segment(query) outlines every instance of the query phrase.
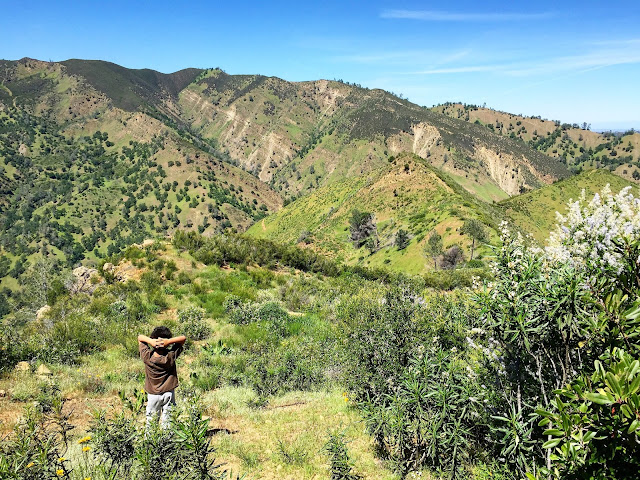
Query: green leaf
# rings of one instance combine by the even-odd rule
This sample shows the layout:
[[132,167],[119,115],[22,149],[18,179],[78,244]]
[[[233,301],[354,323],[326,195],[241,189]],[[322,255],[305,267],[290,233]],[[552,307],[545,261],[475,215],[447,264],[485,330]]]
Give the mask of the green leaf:
[[629,395],[631,395],[637,392],[637,391],[640,386],[640,376],[639,376],[635,378],[630,385],[628,391]]
[[636,420],[633,420],[630,426],[629,425],[628,433],[632,433],[636,431],[640,426],[640,422],[638,419],[634,419]]
[[607,372],[605,379],[605,383],[610,386],[610,387],[619,399],[620,398],[622,397],[622,390],[619,382],[616,376],[610,372]]
[[553,439],[546,442],[542,445],[543,450],[544,449],[547,449],[552,448],[558,445],[562,440],[562,438],[556,438],[558,439]]
[[621,314],[624,319],[631,320],[637,319],[640,315],[640,304],[636,304],[634,301],[634,305],[633,305],[628,309]]
[[604,395],[597,393],[590,392],[585,395],[586,399],[594,403],[601,405],[609,405],[615,402],[611,399]]
[[556,429],[548,429],[543,432],[543,435],[564,436],[564,432],[562,430]]

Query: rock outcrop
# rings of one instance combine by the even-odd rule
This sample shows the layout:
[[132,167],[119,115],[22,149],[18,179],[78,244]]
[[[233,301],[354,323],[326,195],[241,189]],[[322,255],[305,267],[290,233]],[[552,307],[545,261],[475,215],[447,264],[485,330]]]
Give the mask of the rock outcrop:
[[92,294],[102,281],[97,275],[97,270],[83,266],[80,266],[73,270],[73,274],[75,278],[75,282],[71,289],[71,293],[85,293]]

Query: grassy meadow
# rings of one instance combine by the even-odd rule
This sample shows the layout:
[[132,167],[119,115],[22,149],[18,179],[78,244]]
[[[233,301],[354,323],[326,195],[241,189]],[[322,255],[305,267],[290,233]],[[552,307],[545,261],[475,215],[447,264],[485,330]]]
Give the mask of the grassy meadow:
[[[355,274],[328,276],[281,265],[268,268],[247,264],[207,265],[169,243],[157,242],[146,248],[131,247],[115,259],[116,270],[126,265],[129,279],[125,284],[108,275],[94,277],[98,287],[93,294],[61,295],[43,319],[27,321],[29,306],[6,320],[16,335],[5,340],[16,342],[18,334],[26,344],[9,346],[13,351],[4,353],[0,388],[4,396],[0,409],[0,428],[5,439],[30,407],[47,411],[57,396],[65,401],[62,409],[70,424],[68,457],[69,478],[83,478],[93,457],[81,449],[94,444],[77,442],[93,432],[95,411],[104,410],[108,419],[129,408],[139,428],[144,416],[130,407],[142,393],[144,368],[137,356],[137,333],[148,334],[154,325],[167,324],[175,333],[188,335],[187,348],[177,364],[181,385],[177,392],[179,404],[185,394],[196,393],[205,418],[217,461],[243,478],[288,479],[327,478],[330,462],[325,448],[331,432],[344,432],[353,471],[367,479],[400,479],[379,457],[353,400],[349,398],[340,379],[340,358],[336,310],[342,301],[371,291],[381,294],[389,288],[384,281],[367,280]],[[28,360],[26,370],[16,369],[14,363],[20,358]],[[37,373],[42,364],[47,367],[47,374]],[[101,478],[94,468],[91,478]]]

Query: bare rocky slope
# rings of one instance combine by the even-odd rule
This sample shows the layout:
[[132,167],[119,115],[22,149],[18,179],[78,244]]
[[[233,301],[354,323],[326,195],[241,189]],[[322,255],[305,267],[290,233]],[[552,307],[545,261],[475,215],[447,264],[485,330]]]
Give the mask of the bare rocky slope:
[[187,69],[171,74],[162,74],[149,69],[133,70],[103,61],[68,60],[59,64],[24,59],[0,62],[0,102],[29,109],[35,114],[52,117],[71,133],[93,127],[117,136],[145,137],[164,127],[171,128],[199,149],[216,151],[272,187],[284,198],[297,197],[325,184],[367,173],[385,164],[390,156],[407,151],[427,159],[431,165],[446,171],[467,190],[486,200],[499,200],[566,177],[568,173],[565,164],[521,143],[494,133],[483,127],[418,106],[382,90],[372,90],[334,81],[289,82],[278,78],[255,75],[229,75],[218,69]]

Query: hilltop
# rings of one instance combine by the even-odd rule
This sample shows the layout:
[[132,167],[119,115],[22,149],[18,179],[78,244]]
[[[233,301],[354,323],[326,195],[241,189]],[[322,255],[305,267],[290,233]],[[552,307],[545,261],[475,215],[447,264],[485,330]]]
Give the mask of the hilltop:
[[[460,245],[469,253],[471,239],[460,232],[465,219],[478,218],[495,237],[500,213],[498,209],[477,199],[462,188],[448,175],[434,168],[426,161],[415,155],[405,154],[392,159],[391,163],[372,171],[367,175],[336,182],[318,189],[257,223],[247,231],[249,235],[271,239],[285,243],[296,243],[325,253],[341,261],[369,266],[383,267],[409,273],[419,273],[431,267],[432,261],[423,251],[428,236],[433,230],[442,236],[445,249],[454,245]],[[374,248],[354,245],[350,237],[350,220],[354,210],[373,214],[377,243]],[[400,249],[395,242],[401,229],[408,233],[408,244]]]
[[[477,218],[493,233],[503,210],[492,205],[571,176],[577,165],[538,145],[530,133],[556,139],[551,122],[518,126],[517,134],[507,135],[506,113],[498,120],[505,128],[488,128],[491,111],[448,105],[439,111],[421,107],[387,92],[337,81],[294,82],[258,75],[230,75],[219,69],[186,69],[168,75],[147,69],[136,70],[101,61],[70,60],[58,63],[27,59],[0,62],[0,206],[4,218],[0,225],[0,273],[4,285],[13,288],[27,264],[39,255],[50,255],[71,266],[83,261],[94,263],[148,237],[170,235],[180,227],[211,235],[229,230],[266,236],[293,243],[303,238],[303,244],[349,262],[417,272],[427,268],[421,249],[432,229],[443,235],[445,247],[458,244],[468,251],[469,238],[459,233],[465,219]],[[375,215],[379,244],[371,251],[353,247],[348,232],[349,216],[355,208]],[[570,128],[565,134],[596,150],[602,146],[594,133]],[[625,145],[636,155],[635,134],[618,139],[609,154]],[[400,250],[393,246],[399,230],[409,234],[408,245]],[[625,162],[616,172],[632,178],[635,170]],[[603,146],[596,154],[587,152],[596,167],[602,159]]]
[[580,174],[528,193],[502,201],[497,206],[503,210],[505,215],[509,219],[522,230],[531,234],[542,246],[557,222],[556,212],[563,214],[567,211],[567,203],[571,200],[576,201],[580,198],[583,190],[587,199],[592,198],[596,193],[600,193],[605,186],[609,185],[613,193],[617,193],[624,188],[630,186],[633,194],[637,197],[639,192],[635,183],[624,179],[604,169],[586,171]]
[[475,183],[491,183],[495,188],[492,197],[513,195],[566,176],[568,172],[564,166],[537,151],[483,129],[431,111],[381,90],[372,90],[336,81],[289,82],[278,78],[258,75],[229,75],[218,69],[187,69],[169,75],[146,69],[132,70],[108,62],[75,60],[58,63],[24,59],[16,62],[3,61],[0,67],[0,79],[4,86],[0,101],[27,109],[33,114],[51,116],[71,134],[78,125],[99,124],[96,128],[113,135],[122,128],[113,122],[134,112],[153,118],[174,129],[197,147],[216,150],[272,186],[285,197],[293,197],[340,178],[359,175],[381,166],[389,156],[405,151],[413,152],[446,170],[473,192]]
[[585,123],[581,125],[564,123],[556,120],[547,120],[540,117],[528,117],[476,106],[457,103],[449,103],[432,107],[433,111],[474,124],[481,125],[498,134],[519,140],[535,149],[559,160],[576,173],[584,169],[607,168],[625,178],[636,181],[640,180],[640,133],[632,130],[618,134],[611,132],[600,133],[589,130],[590,126]]

